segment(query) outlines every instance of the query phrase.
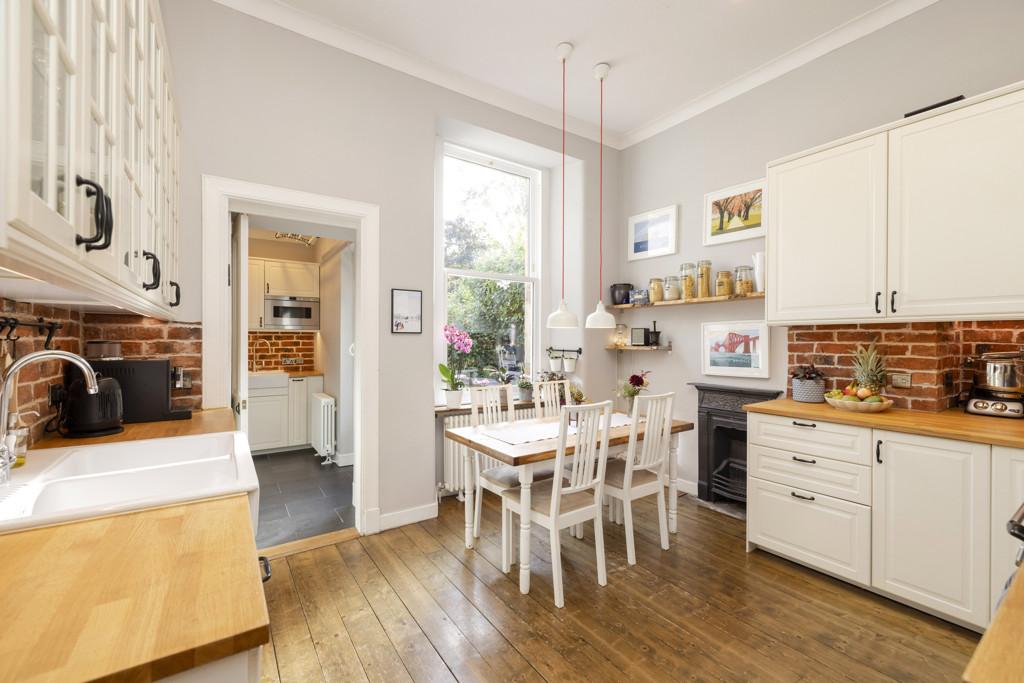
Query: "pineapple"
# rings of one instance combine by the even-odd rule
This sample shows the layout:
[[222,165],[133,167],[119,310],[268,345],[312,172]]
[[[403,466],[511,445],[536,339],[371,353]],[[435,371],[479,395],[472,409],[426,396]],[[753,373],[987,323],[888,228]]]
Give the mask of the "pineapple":
[[860,388],[870,390],[871,395],[880,393],[885,384],[886,366],[873,341],[867,348],[859,347],[853,356],[854,378],[854,384]]

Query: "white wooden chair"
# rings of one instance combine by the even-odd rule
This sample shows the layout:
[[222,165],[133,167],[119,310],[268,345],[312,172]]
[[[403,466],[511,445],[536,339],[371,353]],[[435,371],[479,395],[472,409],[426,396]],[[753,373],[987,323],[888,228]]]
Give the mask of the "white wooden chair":
[[572,383],[568,380],[555,380],[535,383],[533,397],[536,417],[559,417],[562,396],[564,396],[566,405],[573,405],[570,389]]
[[[611,499],[613,506],[617,502],[621,505],[624,519],[628,564],[635,565],[636,559],[631,501],[652,495],[657,495],[661,547],[665,550],[669,549],[666,503],[663,481],[670,450],[674,392],[659,395],[639,396],[634,403],[630,433],[625,459],[609,459],[606,471],[604,494]],[[644,439],[638,441],[637,434],[642,414],[646,416]]]
[[[512,385],[496,386],[474,387],[470,389],[471,412],[470,419],[472,427],[515,420],[515,404]],[[474,450],[474,478],[475,490],[473,536],[479,538],[480,521],[482,512],[482,490],[486,489],[499,496],[507,489],[518,485],[518,474],[514,467],[503,465],[482,470],[482,455]],[[554,468],[541,467],[535,470],[534,475],[535,479],[545,479],[553,476]],[[504,393],[507,411],[503,411],[502,393]]]
[[[531,524],[537,524],[549,530],[554,598],[556,607],[564,607],[564,601],[560,547],[560,531],[583,523],[588,520],[594,520],[598,584],[603,586],[607,585],[602,519],[602,499],[608,447],[608,437],[612,403],[607,401],[601,403],[563,407],[560,413],[560,424],[554,471],[566,474],[563,480],[550,479],[531,486],[531,510],[522,511],[519,486],[502,492],[503,508],[511,513],[528,514]],[[510,568],[507,558],[511,555],[514,534],[511,523],[511,514],[502,514],[503,571],[508,572]],[[566,468],[566,446],[570,443],[575,447],[571,467]],[[569,435],[570,417],[575,419],[575,434]]]

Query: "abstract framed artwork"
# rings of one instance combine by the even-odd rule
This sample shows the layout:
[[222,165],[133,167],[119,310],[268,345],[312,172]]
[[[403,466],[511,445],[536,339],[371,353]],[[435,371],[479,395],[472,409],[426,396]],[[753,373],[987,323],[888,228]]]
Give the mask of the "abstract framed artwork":
[[677,205],[662,208],[629,217],[627,235],[627,259],[631,261],[676,254],[677,214]]
[[422,334],[422,299],[423,295],[421,290],[393,289],[391,291],[391,332],[397,334]]
[[704,246],[708,246],[766,236],[763,215],[763,205],[766,181],[761,179],[705,194],[704,221],[702,232]]
[[701,345],[702,370],[704,375],[717,375],[739,377],[766,378],[770,376],[769,360],[770,356],[770,330],[765,320],[757,321],[741,321],[711,322],[702,324]]

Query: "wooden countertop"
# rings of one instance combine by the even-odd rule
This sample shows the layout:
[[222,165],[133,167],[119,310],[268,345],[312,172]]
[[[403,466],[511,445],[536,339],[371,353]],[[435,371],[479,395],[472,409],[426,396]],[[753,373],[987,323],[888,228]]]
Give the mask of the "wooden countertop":
[[1014,683],[1024,680],[1024,650],[1021,646],[1021,635],[1024,631],[1024,579],[1019,573],[1015,578],[1008,592],[988,629],[982,638],[963,675],[964,680],[973,683],[988,683],[999,682]]
[[190,420],[174,420],[154,422],[126,424],[122,433],[108,436],[83,438],[64,438],[55,435],[44,439],[32,446],[31,450],[97,444],[103,444],[157,438],[186,436],[231,431],[236,430],[234,416],[230,408],[194,411]]
[[243,494],[23,531],[0,536],[0,629],[0,681],[153,680],[253,648],[269,642],[269,619],[260,577],[247,497]]
[[951,409],[937,413],[892,408],[881,413],[858,413],[839,410],[825,403],[815,404],[796,402],[789,398],[744,405],[744,410],[750,412],[889,430],[899,432],[1017,448],[1024,448],[1024,419],[1013,419],[969,414],[960,409]]

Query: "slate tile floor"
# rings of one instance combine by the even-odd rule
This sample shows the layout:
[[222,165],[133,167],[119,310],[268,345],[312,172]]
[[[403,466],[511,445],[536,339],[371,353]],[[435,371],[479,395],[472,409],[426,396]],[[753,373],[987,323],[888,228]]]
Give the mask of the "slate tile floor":
[[293,451],[253,456],[260,485],[260,503],[257,546],[262,548],[354,526],[354,509],[352,505],[352,466],[338,467],[332,464],[320,466],[321,459],[311,448]]

